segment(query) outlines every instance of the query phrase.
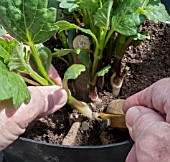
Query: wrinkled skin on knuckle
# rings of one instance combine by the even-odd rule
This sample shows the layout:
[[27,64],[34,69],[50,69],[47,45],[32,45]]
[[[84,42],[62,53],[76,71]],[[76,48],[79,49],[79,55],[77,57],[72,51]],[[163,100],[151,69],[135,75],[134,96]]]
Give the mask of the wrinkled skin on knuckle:
[[[16,109],[12,108],[5,107],[7,108],[0,108],[0,150],[4,149],[5,148],[14,141],[22,134],[24,133],[27,126],[32,120],[38,116],[39,112],[35,104],[34,106],[34,102],[37,98],[37,93],[32,93],[34,94],[33,98],[35,99],[31,99],[30,103],[27,104],[23,103],[20,108]],[[42,103],[42,102],[38,104],[41,105]]]
[[170,158],[170,143],[169,145],[170,137],[170,126],[169,124],[164,122],[159,122],[161,123],[156,123],[147,128],[144,132],[141,132],[141,135],[135,140],[136,148],[138,162],[168,162]]
[[[153,125],[158,123],[162,121],[164,121],[164,119],[162,117],[152,110],[150,110],[146,108],[142,108],[138,110],[141,112],[141,115],[137,118],[133,124],[132,129],[132,137],[134,140],[138,138],[145,132],[149,130],[153,127]],[[156,133],[158,129],[156,127],[155,129]]]
[[170,78],[167,78],[160,80],[154,84],[153,83],[152,90],[152,99],[153,107],[163,114],[168,114],[166,115],[170,114],[170,108],[169,110],[170,104],[170,98],[169,100],[170,92]]
[[23,131],[21,131],[22,129],[10,119],[8,120],[6,116],[1,120],[0,129],[0,141],[1,139],[0,146],[0,150],[4,149],[5,148],[15,140],[17,139],[19,135],[23,133]]

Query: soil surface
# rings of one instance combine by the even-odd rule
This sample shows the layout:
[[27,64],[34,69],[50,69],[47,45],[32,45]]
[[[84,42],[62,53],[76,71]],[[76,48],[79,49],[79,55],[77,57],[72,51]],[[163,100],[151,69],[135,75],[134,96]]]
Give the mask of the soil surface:
[[[117,97],[120,98],[125,99],[131,95],[147,87],[161,78],[170,77],[170,27],[164,24],[160,23],[156,24],[149,21],[146,21],[140,29],[142,31],[147,31],[150,38],[138,43],[138,45],[131,45],[126,52],[123,63],[130,67],[130,69],[124,80],[124,82],[119,96]],[[97,122],[89,121],[67,105],[66,106],[52,115],[33,122],[31,123],[26,132],[23,136],[29,138],[50,143],[55,143],[62,144],[62,140],[67,134],[71,126],[75,122],[80,122],[82,123],[79,130],[74,145],[97,145],[108,144],[126,140],[130,138],[129,137],[127,130],[120,130],[113,128],[105,128]],[[93,103],[89,103],[89,104],[93,110],[102,111],[106,109],[109,102],[113,100],[111,92],[111,88],[109,82],[104,85],[104,91],[98,93],[103,102]],[[62,78],[63,74],[67,67],[64,63],[59,64],[57,57],[52,61]],[[57,48],[57,46],[61,46],[58,42],[57,37],[54,37],[44,44],[47,46],[53,51],[53,48]]]

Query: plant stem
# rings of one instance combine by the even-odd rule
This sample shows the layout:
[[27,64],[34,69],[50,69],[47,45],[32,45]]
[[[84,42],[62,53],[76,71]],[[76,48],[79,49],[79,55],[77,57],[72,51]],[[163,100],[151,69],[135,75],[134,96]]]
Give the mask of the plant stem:
[[89,28],[90,26],[89,21],[90,23],[86,9],[82,9],[83,19],[84,25],[85,23],[85,28]]
[[109,65],[111,63],[111,59],[113,54],[113,46],[114,40],[114,36],[113,34],[109,40],[108,44],[108,48],[107,55],[108,53],[107,62]]
[[94,60],[92,66],[91,80],[92,82],[96,74],[98,66],[99,60],[100,59],[98,55],[100,50],[99,49],[97,46],[94,53]]
[[119,34],[117,40],[116,46],[115,48],[114,63],[114,71],[116,74],[115,78],[120,78],[121,76],[121,60],[124,55],[125,50],[124,50],[123,46],[124,47],[126,40],[126,36]]
[[70,96],[67,102],[71,107],[75,109],[79,112],[84,116],[88,117],[88,118],[92,119],[92,111],[88,105],[84,102],[78,100],[72,96],[70,94]]
[[77,13],[76,15],[74,11],[73,13],[72,13],[74,18],[77,22],[80,27],[81,25],[81,23],[77,15]]
[[72,96],[70,91],[68,87],[68,79],[64,78],[63,81],[63,87],[67,93],[68,97],[67,104],[69,105],[85,116],[91,118],[92,120],[92,111],[87,104],[83,102],[78,100]]
[[[39,86],[42,85],[38,83],[23,76],[22,77],[26,83],[27,81],[27,83],[35,86]],[[48,82],[47,81],[47,83],[48,83]]]
[[97,33],[96,34],[97,30],[96,28],[95,30],[94,22],[93,18],[92,20],[93,17],[91,13],[89,12],[91,11],[87,11],[88,16],[89,18],[90,28],[92,32],[96,35]]
[[[62,43],[62,44],[66,50],[67,49],[69,48],[67,41],[66,35],[65,35],[64,31],[62,31],[58,33],[59,38]],[[71,66],[73,63],[73,58],[71,54],[66,55],[68,56],[68,59]]]
[[119,33],[118,38],[116,45],[114,59],[114,72],[112,77],[111,78],[111,83],[113,90],[114,95],[117,96],[119,93],[123,80],[124,75],[121,74],[121,61],[124,55],[127,48],[132,41],[132,39],[125,40],[128,38],[125,36],[120,34]]
[[48,81],[35,72],[32,68],[29,68],[29,74],[31,77],[42,85],[46,86],[49,85]]
[[94,55],[94,59],[92,67],[92,71],[90,79],[90,96],[92,100],[98,100],[98,97],[96,87],[97,76],[96,75],[98,69],[99,61],[102,59],[103,55],[103,51],[105,47],[105,39],[107,32],[107,30],[101,29],[100,30],[99,41],[97,42],[101,43],[97,46],[96,44]]
[[106,38],[104,46],[106,46],[107,43],[112,35],[114,31],[114,29],[112,27],[111,29],[108,33]]
[[102,4],[101,0],[100,1],[100,8],[102,8]]
[[36,49],[33,43],[30,43],[29,45],[32,52],[32,54],[35,60],[37,66],[37,70],[41,73],[40,74],[50,83],[48,84],[55,85],[54,81],[51,80],[47,74],[43,66],[38,54]]
[[64,48],[68,49],[68,45],[66,36],[64,32],[65,31],[60,31],[58,34],[59,38],[61,42],[64,47]]
[[116,45],[114,59],[114,70],[116,73],[116,75],[120,76],[121,74],[120,75],[121,67],[121,61],[124,55],[126,50],[130,44],[133,40],[129,38],[128,40],[127,37],[121,34],[119,34],[118,39]]
[[98,69],[99,61],[101,58],[103,50],[100,50],[97,46],[94,53],[94,59],[92,67],[92,72],[90,78],[90,96],[91,100],[96,101],[98,100],[98,96],[96,86],[96,80],[97,82],[96,74]]
[[94,79],[98,68],[99,60],[102,59],[103,55],[103,51],[105,47],[105,38],[107,31],[107,30],[100,29],[100,34],[98,43],[99,42],[100,42],[99,46],[96,46],[95,49],[94,55],[94,59],[92,67],[91,81],[95,80]]

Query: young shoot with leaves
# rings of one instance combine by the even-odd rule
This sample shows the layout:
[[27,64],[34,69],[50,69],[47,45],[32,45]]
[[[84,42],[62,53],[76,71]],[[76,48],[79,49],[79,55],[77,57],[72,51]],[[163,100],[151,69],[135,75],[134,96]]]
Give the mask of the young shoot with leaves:
[[[69,31],[73,29],[79,30],[86,35],[88,35],[90,40],[91,44],[90,52],[78,53],[83,59],[79,60],[82,64],[86,65],[86,69],[90,69],[89,81],[90,89],[90,96],[92,100],[97,100],[98,98],[96,87],[98,77],[104,77],[105,74],[111,71],[112,75],[110,78],[111,85],[112,87],[113,95],[118,96],[124,77],[127,72],[128,68],[121,69],[121,61],[124,55],[126,50],[133,41],[138,40],[142,40],[149,37],[144,33],[139,33],[139,27],[144,21],[148,19],[154,21],[155,23],[159,21],[162,22],[166,22],[169,18],[168,14],[160,0],[85,0],[87,1],[79,0],[57,0],[60,2],[59,7],[66,9],[72,14],[78,13],[81,15],[82,21],[76,16],[77,25],[70,23],[67,21],[59,21],[55,24],[59,27],[59,32],[63,31]],[[66,49],[57,51],[58,56],[64,55],[70,52],[63,53]],[[90,58],[88,63],[84,64],[83,60],[87,60],[86,57]],[[68,35],[68,44],[71,41]],[[112,64],[112,56],[114,59]],[[67,32],[71,35],[72,33]]]

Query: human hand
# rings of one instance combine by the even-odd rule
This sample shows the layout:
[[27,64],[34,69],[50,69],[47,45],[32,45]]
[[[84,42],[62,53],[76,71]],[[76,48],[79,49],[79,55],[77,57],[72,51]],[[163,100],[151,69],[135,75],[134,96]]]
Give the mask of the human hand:
[[126,123],[131,137],[135,142],[125,162],[170,162],[170,78],[165,78],[155,83],[149,87],[138,93],[128,98],[124,103],[123,109],[126,114]]
[[[12,105],[12,99],[10,104],[2,101],[0,101],[0,150],[4,149],[10,144],[18,138],[18,136],[25,132],[25,130],[29,123],[33,121],[34,119],[39,118],[45,115],[48,115],[53,113],[62,107],[67,101],[67,94],[65,90],[61,87],[62,84],[61,79],[58,74],[54,67],[51,64],[48,73],[49,77],[59,86],[29,86],[28,88],[30,91],[31,95],[31,99],[29,103],[23,103],[17,110],[10,106]],[[12,40],[13,38],[12,37],[8,35],[4,35],[3,38],[7,38],[8,40]]]
[[[48,115],[53,113],[62,107],[63,107],[67,100],[67,95],[65,91],[62,87],[58,86],[31,86],[27,88],[29,88],[31,95],[31,99],[29,103],[28,104],[24,103],[17,109],[12,108],[0,102],[0,150],[2,150],[18,138],[18,136],[24,133],[26,128],[30,122],[31,122],[35,119],[41,117],[45,115]],[[54,73],[49,75],[54,77],[53,81],[54,80],[58,81],[61,79],[57,77],[57,73],[52,72]]]
[[9,34],[5,34],[1,36],[0,37],[5,39],[5,38],[9,40],[9,41],[13,40],[13,36],[12,38]]

